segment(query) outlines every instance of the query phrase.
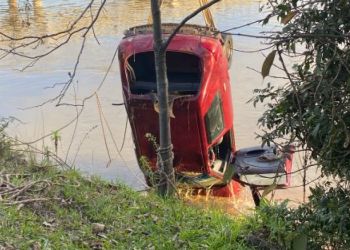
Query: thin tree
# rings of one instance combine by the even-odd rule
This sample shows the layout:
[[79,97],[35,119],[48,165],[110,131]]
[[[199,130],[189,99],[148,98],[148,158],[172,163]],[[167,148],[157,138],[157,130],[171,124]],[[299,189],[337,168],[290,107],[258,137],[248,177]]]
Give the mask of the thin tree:
[[160,168],[160,182],[158,186],[158,191],[161,196],[172,196],[175,192],[175,177],[173,165],[173,148],[171,140],[170,120],[170,116],[168,102],[169,104],[168,83],[166,61],[166,50],[171,41],[183,25],[192,18],[207,8],[220,1],[221,0],[213,0],[197,9],[185,18],[175,29],[168,39],[163,39],[161,26],[162,26],[160,6],[160,0],[151,0],[151,6],[153,23],[154,45],[155,62],[158,98],[159,104],[159,137],[160,143],[158,151],[159,156],[158,159],[158,164]]

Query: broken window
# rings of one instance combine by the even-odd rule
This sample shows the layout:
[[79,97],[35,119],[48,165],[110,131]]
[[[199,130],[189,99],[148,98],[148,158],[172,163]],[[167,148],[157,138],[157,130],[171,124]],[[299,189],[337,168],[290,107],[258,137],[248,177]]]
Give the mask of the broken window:
[[[172,94],[183,94],[194,95],[198,93],[201,80],[201,63],[200,58],[194,55],[178,52],[166,52],[167,73],[169,84],[169,92]],[[135,54],[128,59],[128,70],[130,82],[130,89],[132,94],[146,94],[152,92],[157,92],[154,56],[154,51],[149,52],[144,52]]]
[[205,120],[207,136],[208,142],[209,144],[221,133],[224,128],[223,111],[221,98],[219,93],[218,92],[215,96],[214,100],[213,100],[209,109],[206,115],[205,116]]

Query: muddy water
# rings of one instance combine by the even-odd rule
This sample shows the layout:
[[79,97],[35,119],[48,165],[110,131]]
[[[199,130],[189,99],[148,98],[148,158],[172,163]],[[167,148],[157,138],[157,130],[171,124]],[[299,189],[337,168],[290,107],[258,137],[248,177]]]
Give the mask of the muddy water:
[[[119,180],[139,190],[144,187],[143,177],[137,167],[130,130],[127,125],[125,109],[121,106],[112,106],[112,103],[121,103],[122,99],[118,62],[115,61],[98,94],[101,105],[100,110],[95,96],[86,102],[84,110],[77,121],[61,131],[58,152],[59,156],[88,174],[96,174],[111,180]],[[21,69],[30,62],[20,57],[9,56],[0,60],[0,116],[13,116],[23,121],[14,123],[10,128],[10,133],[27,142],[31,142],[63,126],[76,117],[77,109],[73,107],[55,107],[55,102],[37,108],[22,110],[23,108],[37,105],[57,95],[62,85],[56,84],[67,81],[76,59],[81,45],[81,38],[78,34],[68,43],[61,48],[22,72]],[[96,25],[95,30],[98,42],[91,35],[87,41],[84,52],[81,58],[76,79],[64,102],[79,103],[99,86],[112,59],[115,50],[122,37],[122,32],[128,27],[145,23],[149,14],[149,1],[141,0],[110,0]],[[32,34],[45,34],[58,31],[67,26],[83,9],[89,0],[35,0],[26,6],[26,1],[0,1],[0,13],[1,31],[16,37]],[[230,70],[235,117],[236,146],[240,148],[260,144],[255,138],[255,133],[259,131],[256,124],[258,117],[262,114],[264,107],[253,108],[247,101],[251,98],[253,89],[264,86],[261,76],[248,68],[260,69],[264,58],[261,53],[243,53],[235,51],[233,57],[233,63]],[[224,0],[212,8],[217,27],[222,30],[241,25],[262,18],[259,12],[260,2],[252,0]],[[165,2],[163,14],[165,21],[172,22],[178,21],[197,6],[198,0],[170,0]],[[262,47],[261,40],[239,37],[234,38],[235,50],[255,50]],[[300,189],[280,192],[280,197],[301,200]],[[33,145],[41,149],[47,147],[54,151],[52,138],[47,137]],[[251,26],[240,29],[240,33],[258,34],[262,29],[259,23]],[[102,127],[100,117],[101,109],[107,120]],[[48,48],[56,42],[49,39],[42,47]],[[193,23],[203,24],[202,16],[194,18]],[[42,48],[25,51],[32,54],[40,52]],[[296,176],[294,184],[300,184],[300,177]],[[119,148],[123,145],[121,155],[117,151],[115,145]],[[113,134],[109,134],[108,125]],[[2,47],[6,42],[0,41]],[[269,25],[268,29],[276,29]],[[54,85],[57,87],[47,88]]]

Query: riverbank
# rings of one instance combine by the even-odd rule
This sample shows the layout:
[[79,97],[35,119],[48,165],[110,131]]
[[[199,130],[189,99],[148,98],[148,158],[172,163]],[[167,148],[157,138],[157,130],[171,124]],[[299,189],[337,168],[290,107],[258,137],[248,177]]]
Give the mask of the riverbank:
[[242,236],[248,219],[241,217],[230,218],[218,212],[199,209],[185,204],[179,200],[163,200],[151,192],[147,194],[136,192],[125,186],[104,181],[94,177],[86,178],[76,171],[55,165],[47,159],[37,160],[34,155],[12,147],[11,142],[2,137],[0,143],[0,249],[175,249],[247,249]]

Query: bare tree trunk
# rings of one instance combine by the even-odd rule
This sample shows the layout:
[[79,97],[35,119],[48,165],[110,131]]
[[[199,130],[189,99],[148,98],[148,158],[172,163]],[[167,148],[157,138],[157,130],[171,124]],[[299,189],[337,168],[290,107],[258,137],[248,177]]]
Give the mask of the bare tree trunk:
[[166,48],[163,44],[161,26],[161,18],[159,0],[151,0],[151,3],[153,22],[154,48],[156,73],[159,108],[159,129],[160,131],[159,136],[160,144],[158,152],[159,153],[158,162],[160,169],[160,182],[158,187],[158,191],[161,196],[172,196],[175,192],[175,177],[173,165],[173,155],[171,139],[170,122],[168,99],[168,83],[166,63]]
[[171,141],[170,121],[168,90],[168,83],[166,63],[166,50],[171,41],[183,25],[192,18],[221,0],[213,0],[203,5],[183,19],[167,39],[163,41],[162,37],[161,24],[160,0],[151,0],[151,4],[153,24],[154,48],[157,85],[157,90],[159,105],[159,128],[160,132],[159,135],[160,145],[158,151],[158,164],[160,168],[160,182],[158,186],[158,191],[161,196],[172,196],[175,192],[175,177],[173,165],[173,147]]

